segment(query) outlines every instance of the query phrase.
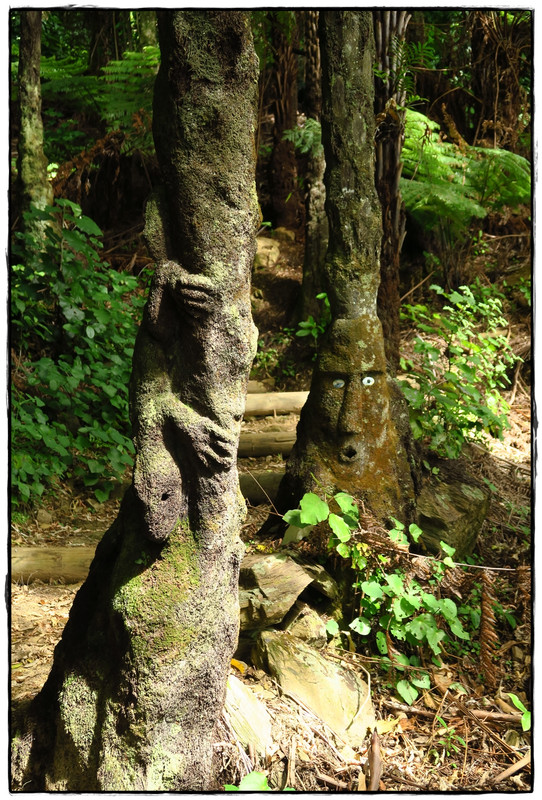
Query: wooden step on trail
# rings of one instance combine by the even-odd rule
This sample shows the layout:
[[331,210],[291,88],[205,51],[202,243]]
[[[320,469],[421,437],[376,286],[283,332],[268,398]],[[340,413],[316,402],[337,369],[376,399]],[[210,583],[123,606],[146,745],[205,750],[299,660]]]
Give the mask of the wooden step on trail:
[[249,393],[246,398],[245,413],[245,418],[250,417],[267,416],[272,415],[299,414],[309,394],[306,390],[297,392],[267,392]]

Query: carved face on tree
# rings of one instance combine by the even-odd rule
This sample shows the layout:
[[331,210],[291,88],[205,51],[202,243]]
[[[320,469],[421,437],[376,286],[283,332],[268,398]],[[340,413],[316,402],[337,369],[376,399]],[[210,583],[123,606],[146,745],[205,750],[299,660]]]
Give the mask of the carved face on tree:
[[376,316],[366,315],[353,319],[339,319],[333,323],[315,373],[315,379],[319,384],[318,401],[314,419],[323,437],[336,445],[338,462],[349,464],[362,471],[369,465],[372,451],[380,447],[386,434],[389,411],[389,398],[387,385],[385,357],[379,320]]

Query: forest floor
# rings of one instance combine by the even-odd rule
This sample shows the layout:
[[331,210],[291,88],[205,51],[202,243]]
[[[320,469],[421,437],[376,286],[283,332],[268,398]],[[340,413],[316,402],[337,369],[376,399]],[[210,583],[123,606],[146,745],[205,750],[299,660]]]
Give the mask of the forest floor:
[[[339,742],[317,718],[293,699],[282,695],[273,681],[250,667],[241,674],[232,667],[236,675],[255,687],[273,717],[275,745],[265,764],[255,765],[223,723],[217,748],[221,783],[235,783],[253,767],[266,770],[282,785],[301,791],[357,791],[366,789],[366,765],[370,762],[372,775],[380,770],[379,789],[390,791],[443,792],[497,791],[524,792],[531,788],[530,733],[521,731],[520,717],[507,694],[512,691],[530,708],[530,691],[532,639],[529,600],[531,552],[530,530],[531,496],[531,399],[529,387],[517,382],[504,440],[492,443],[490,450],[477,446],[470,448],[472,474],[494,486],[490,511],[480,536],[476,553],[479,564],[496,568],[495,591],[503,607],[518,610],[500,625],[494,656],[499,666],[493,687],[482,682],[474,651],[463,659],[452,657],[433,676],[434,689],[424,692],[412,706],[405,705],[396,694],[388,676],[379,669],[377,659],[366,658],[362,663],[371,675],[373,697],[378,723],[379,747],[367,740],[354,750]],[[14,707],[29,701],[43,685],[51,666],[53,650],[60,637],[78,586],[31,581],[11,584],[11,702]],[[265,348],[260,351],[257,377],[278,390],[309,389],[311,358],[310,345],[283,334],[293,313],[300,280],[300,247],[292,244],[282,249],[281,259],[272,271],[261,271],[254,276],[254,314]],[[102,504],[70,487],[59,487],[57,495],[23,523],[12,524],[11,545],[29,547],[95,545],[116,516],[120,501],[118,496]],[[252,544],[271,507],[250,508],[242,538]],[[239,470],[256,470],[262,467],[283,468],[282,457],[268,456],[262,459],[242,459]],[[294,427],[298,418],[292,415],[282,421],[272,418],[244,423],[251,429],[280,424]],[[452,687],[459,682],[468,693],[460,696]],[[304,360],[305,368],[301,372],[292,366]],[[527,335],[520,323],[520,335]]]

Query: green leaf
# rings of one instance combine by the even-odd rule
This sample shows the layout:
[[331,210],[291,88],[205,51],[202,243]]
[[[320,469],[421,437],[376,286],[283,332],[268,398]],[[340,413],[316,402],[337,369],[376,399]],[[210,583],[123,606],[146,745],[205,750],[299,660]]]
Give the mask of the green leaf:
[[327,633],[333,636],[337,635],[339,632],[339,626],[336,620],[332,619],[330,619],[326,624],[326,629]]
[[361,584],[361,588],[363,592],[373,600],[381,599],[384,595],[381,585],[375,580],[371,581],[365,581]]
[[413,540],[417,543],[419,539],[423,534],[422,530],[419,526],[414,523],[409,525],[409,533]]
[[372,629],[370,624],[368,620],[361,616],[353,620],[349,625],[352,630],[361,635],[366,635],[370,634]]
[[324,521],[329,517],[329,509],[327,504],[314,493],[306,493],[301,500],[300,505],[301,513],[300,518],[303,525],[314,525]]
[[346,542],[350,540],[351,536],[351,530],[343,518],[331,512],[329,515],[328,521],[331,528],[337,537],[342,542]]
[[381,654],[387,656],[388,652],[386,637],[385,633],[382,631],[378,631],[375,638],[378,649]]
[[413,673],[410,679],[411,683],[416,687],[420,689],[425,689],[427,690],[431,688],[431,681],[430,677],[428,673],[421,672],[419,673]]
[[386,575],[385,578],[390,590],[384,589],[388,595],[390,592],[396,595],[400,595],[404,593],[404,585],[403,578],[395,573],[390,575]]
[[336,547],[337,552],[344,558],[347,559],[350,557],[351,551],[347,544],[342,542],[340,542]]
[[408,681],[403,679],[397,683],[396,688],[398,692],[408,705],[410,705],[415,702],[415,701],[419,695],[419,693],[415,687]]
[[359,510],[352,496],[344,492],[340,492],[333,496],[334,498],[344,515],[345,515],[356,520],[359,518]]
[[289,525],[301,528],[305,526],[301,521],[301,511],[298,509],[294,509],[286,512],[283,516],[284,521],[288,523]]
[[240,782],[239,787],[239,791],[269,791],[269,787],[267,777],[264,773],[256,772],[251,772],[243,777]]

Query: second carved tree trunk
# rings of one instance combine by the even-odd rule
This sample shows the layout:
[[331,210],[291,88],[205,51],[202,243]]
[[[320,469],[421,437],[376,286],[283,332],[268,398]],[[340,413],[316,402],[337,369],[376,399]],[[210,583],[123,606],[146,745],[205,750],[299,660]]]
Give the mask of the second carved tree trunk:
[[322,343],[314,370],[310,393],[297,429],[297,441],[289,461],[276,504],[279,511],[294,508],[305,491],[347,491],[359,499],[381,520],[391,516],[408,518],[413,506],[413,484],[406,454],[396,429],[386,365],[382,327],[377,314],[377,293],[380,279],[381,213],[374,181],[374,140],[373,79],[374,43],[371,12],[326,10],[320,13],[320,33],[322,52],[323,91],[322,135],[325,153],[326,206],[329,222],[329,245],[323,272],[326,290],[331,304],[332,322]]

